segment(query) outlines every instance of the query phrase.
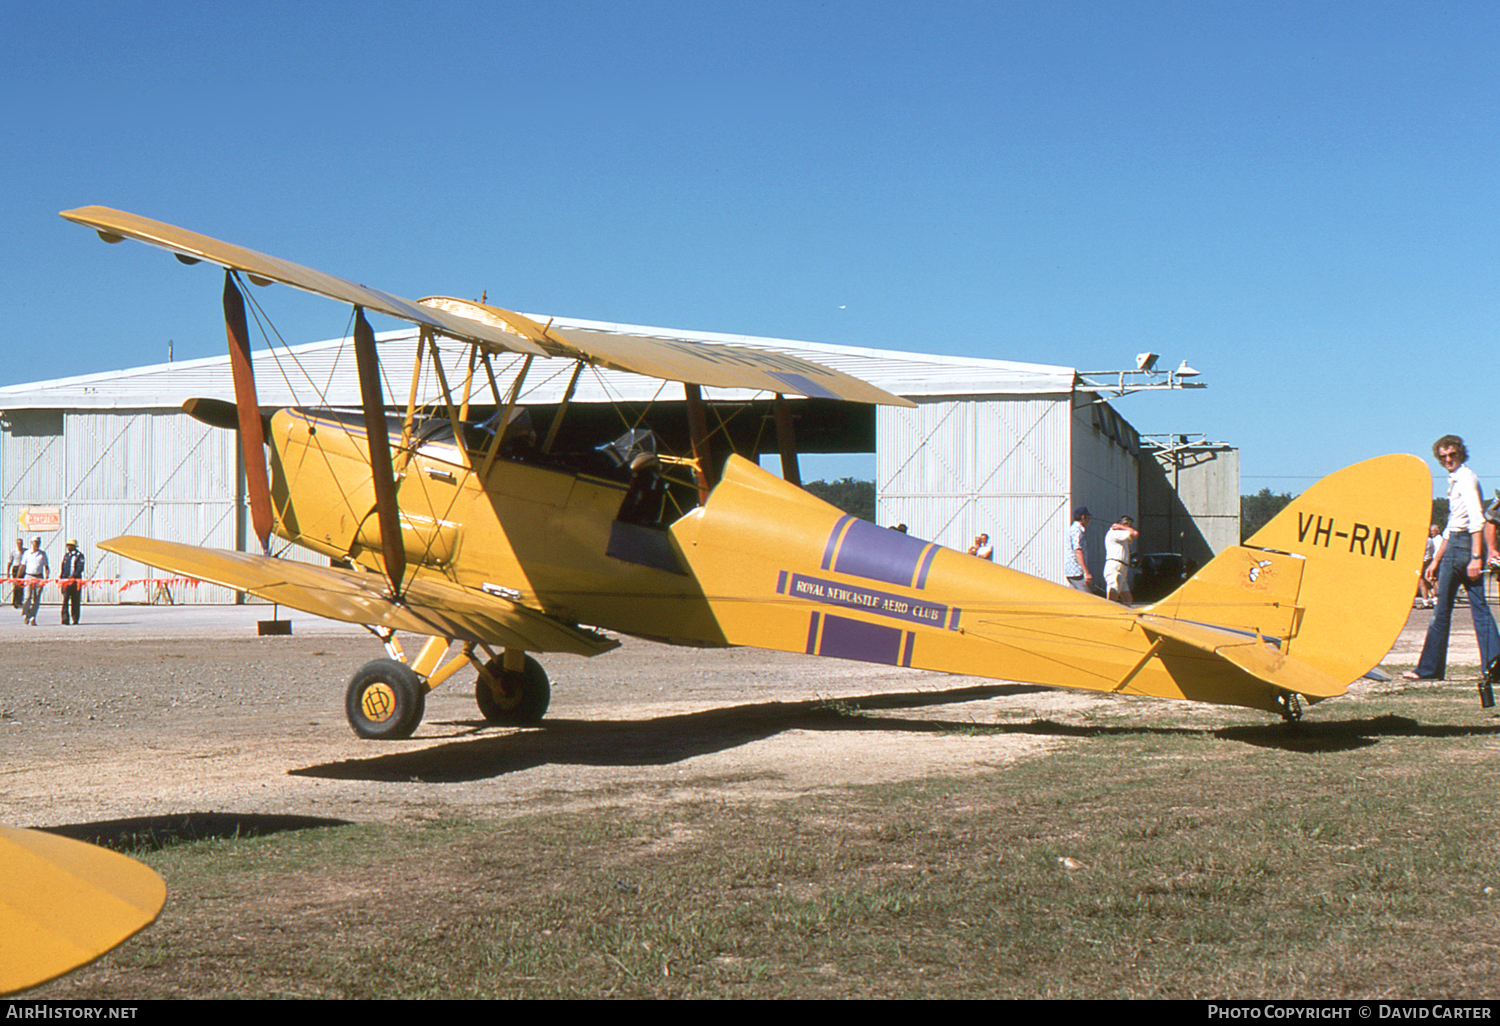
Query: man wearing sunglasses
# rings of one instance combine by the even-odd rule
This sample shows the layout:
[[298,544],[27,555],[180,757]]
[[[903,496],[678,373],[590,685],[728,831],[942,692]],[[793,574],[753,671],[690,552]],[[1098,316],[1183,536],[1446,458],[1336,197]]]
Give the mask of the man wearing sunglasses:
[[1445,677],[1448,641],[1454,602],[1459,586],[1466,588],[1483,667],[1500,655],[1500,636],[1485,599],[1482,575],[1484,566],[1484,516],[1479,479],[1466,464],[1468,453],[1461,437],[1446,434],[1433,445],[1433,453],[1448,472],[1449,515],[1446,527],[1438,540],[1434,557],[1426,572],[1427,580],[1436,586],[1435,607],[1417,667],[1402,676],[1409,680],[1441,680]]

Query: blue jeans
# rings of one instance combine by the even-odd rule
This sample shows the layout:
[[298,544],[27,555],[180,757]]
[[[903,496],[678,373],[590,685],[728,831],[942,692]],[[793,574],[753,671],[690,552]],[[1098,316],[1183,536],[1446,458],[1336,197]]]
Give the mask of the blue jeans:
[[1482,575],[1477,581],[1469,581],[1465,574],[1472,555],[1470,536],[1467,532],[1455,532],[1449,539],[1438,568],[1435,610],[1427,632],[1421,656],[1415,671],[1421,677],[1442,679],[1446,672],[1447,650],[1454,603],[1458,589],[1462,586],[1467,592],[1482,665],[1487,666],[1500,651],[1500,633],[1485,600]]

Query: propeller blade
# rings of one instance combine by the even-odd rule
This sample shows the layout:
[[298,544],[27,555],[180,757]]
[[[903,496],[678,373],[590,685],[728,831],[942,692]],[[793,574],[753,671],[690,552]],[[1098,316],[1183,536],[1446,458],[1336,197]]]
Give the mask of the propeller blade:
[[226,271],[223,304],[244,464],[251,508],[252,526],[264,552],[268,553],[273,519],[265,456],[263,426],[254,379],[249,344],[249,337],[244,300],[230,272]]
[[374,335],[361,307],[355,307],[354,344],[382,548],[386,571],[392,587],[392,595],[400,597],[406,559],[400,526],[388,429]]

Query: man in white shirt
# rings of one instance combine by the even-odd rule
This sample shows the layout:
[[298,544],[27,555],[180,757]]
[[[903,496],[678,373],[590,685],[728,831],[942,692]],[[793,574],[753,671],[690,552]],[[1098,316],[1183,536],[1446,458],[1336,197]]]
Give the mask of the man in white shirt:
[[30,551],[25,554],[23,566],[25,572],[27,589],[23,607],[23,623],[36,626],[36,615],[43,587],[50,570],[47,554],[41,550],[39,537],[34,537]]
[[1129,585],[1129,572],[1132,547],[1140,535],[1129,515],[1121,515],[1111,527],[1105,536],[1106,561],[1104,570],[1108,598],[1126,605],[1131,605],[1133,598]]
[[1500,635],[1486,602],[1483,585],[1484,549],[1482,491],[1477,475],[1465,465],[1468,454],[1461,437],[1447,434],[1434,443],[1433,452],[1449,474],[1449,517],[1425,576],[1436,586],[1435,606],[1417,668],[1402,675],[1409,680],[1440,680],[1445,677],[1448,641],[1454,601],[1460,585],[1467,593],[1482,664],[1487,667],[1500,653]]

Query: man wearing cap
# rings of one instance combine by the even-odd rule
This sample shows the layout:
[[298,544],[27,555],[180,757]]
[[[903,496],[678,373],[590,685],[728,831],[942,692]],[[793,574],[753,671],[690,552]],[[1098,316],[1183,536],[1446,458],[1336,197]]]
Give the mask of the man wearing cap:
[[59,578],[62,597],[61,625],[78,625],[81,602],[81,581],[84,571],[84,557],[78,549],[76,540],[71,539],[66,542],[66,551],[62,561]]
[[36,614],[40,601],[42,589],[48,577],[50,566],[46,552],[41,551],[40,536],[33,538],[31,550],[26,553],[23,566],[25,573],[27,590],[22,610],[24,624],[36,626]]
[[1093,577],[1087,566],[1084,550],[1084,538],[1090,515],[1087,507],[1081,506],[1073,509],[1073,520],[1069,529],[1068,550],[1065,563],[1065,576],[1069,585],[1079,590],[1093,592]]

